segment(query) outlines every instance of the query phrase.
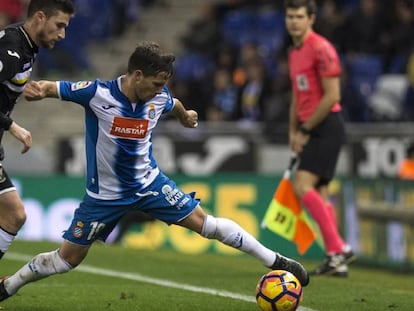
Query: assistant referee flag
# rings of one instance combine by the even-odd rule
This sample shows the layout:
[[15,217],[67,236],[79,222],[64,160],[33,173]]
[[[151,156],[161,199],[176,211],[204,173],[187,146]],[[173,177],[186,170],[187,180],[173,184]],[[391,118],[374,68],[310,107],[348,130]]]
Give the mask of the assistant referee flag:
[[261,225],[262,228],[267,228],[273,232],[293,242],[297,245],[298,252],[302,255],[306,252],[316,239],[317,236],[311,225],[311,221],[305,211],[303,210],[299,201],[294,193],[290,178],[291,170],[287,170],[284,175],[277,188],[266,212]]

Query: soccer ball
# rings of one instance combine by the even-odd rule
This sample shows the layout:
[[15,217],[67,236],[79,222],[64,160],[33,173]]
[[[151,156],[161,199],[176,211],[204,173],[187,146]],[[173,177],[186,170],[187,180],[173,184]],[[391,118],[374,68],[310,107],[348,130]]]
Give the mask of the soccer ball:
[[296,277],[290,272],[282,270],[273,270],[261,277],[256,286],[256,301],[261,310],[266,311],[292,311],[297,309],[302,299],[302,286]]

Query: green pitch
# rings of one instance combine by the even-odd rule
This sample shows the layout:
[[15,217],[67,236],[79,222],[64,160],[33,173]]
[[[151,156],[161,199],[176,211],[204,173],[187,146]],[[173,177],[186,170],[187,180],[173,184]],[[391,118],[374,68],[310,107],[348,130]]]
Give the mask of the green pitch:
[[[75,270],[67,274],[50,277],[22,288],[17,295],[0,303],[0,310],[11,311],[84,311],[88,310],[129,311],[194,311],[240,311],[259,311],[254,301],[254,293],[257,280],[267,271],[259,263],[247,256],[199,255],[183,255],[169,250],[145,251],[127,249],[122,247],[97,244],[93,247],[84,263]],[[313,277],[308,287],[304,288],[304,297],[300,310],[307,311],[389,310],[406,311],[414,310],[414,275],[406,275],[384,270],[377,270],[360,267],[356,264],[350,268],[350,277],[346,279],[327,277]],[[36,253],[51,250],[57,247],[55,243],[15,241],[8,254],[0,261],[1,275],[11,274]],[[316,262],[304,262],[305,266],[312,268]]]

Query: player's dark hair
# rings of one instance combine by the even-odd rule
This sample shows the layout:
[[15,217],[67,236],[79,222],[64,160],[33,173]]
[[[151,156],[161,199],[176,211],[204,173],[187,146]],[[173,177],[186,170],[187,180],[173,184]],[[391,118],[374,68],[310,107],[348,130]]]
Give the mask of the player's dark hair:
[[48,17],[55,15],[60,11],[67,14],[73,15],[75,11],[75,7],[71,0],[31,0],[28,6],[27,13],[28,18],[34,16],[35,12],[42,11]]
[[145,76],[154,76],[161,72],[167,72],[171,77],[173,70],[173,63],[175,59],[174,55],[170,53],[166,53],[161,50],[159,45],[154,42],[146,41],[138,44],[135,50],[132,54],[129,59],[128,66],[128,73],[132,73],[136,70],[141,70]]
[[310,15],[315,15],[317,10],[317,6],[314,0],[285,0],[284,3],[285,12],[288,9],[297,9],[302,7],[306,7],[307,14]]

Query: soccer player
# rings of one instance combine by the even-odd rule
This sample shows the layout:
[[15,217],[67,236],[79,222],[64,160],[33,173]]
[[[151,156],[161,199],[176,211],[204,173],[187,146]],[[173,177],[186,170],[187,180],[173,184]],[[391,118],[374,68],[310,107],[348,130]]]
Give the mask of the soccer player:
[[300,162],[293,180],[294,187],[296,194],[318,224],[325,244],[326,252],[326,260],[311,273],[318,275],[327,275],[348,276],[347,264],[354,260],[355,256],[351,249],[343,240],[338,231],[333,206],[329,201],[328,192],[328,184],[333,178],[340,149],[345,140],[345,133],[343,121],[340,114],[340,75],[341,69],[337,52],[331,43],[323,37],[314,32],[312,27],[315,21],[316,5],[313,0],[285,0],[285,21],[287,30],[293,42],[293,46],[289,51],[289,66],[292,89],[289,123],[289,146],[293,152],[300,156]]
[[195,128],[198,124],[198,113],[193,110],[186,110],[178,99],[173,98],[165,85],[172,74],[174,55],[162,51],[156,43],[142,41],[130,56],[126,74],[114,80],[103,82],[99,80],[75,82],[63,81],[31,81],[26,88],[24,95],[28,100],[37,100],[47,97],[57,98],[77,103],[85,109],[85,117],[86,129],[85,134],[87,169],[86,184],[86,193],[83,200],[75,211],[71,225],[63,234],[63,241],[58,250],[39,254],[17,272],[0,283],[0,301],[14,294],[25,284],[55,274],[67,272],[79,265],[86,256],[92,243],[97,240],[105,240],[123,215],[130,210],[139,210],[170,225],[175,224],[193,230],[205,238],[214,239],[254,256],[264,265],[272,269],[280,269],[292,272],[305,287],[309,282],[308,273],[300,263],[274,252],[264,246],[232,220],[214,217],[205,213],[194,193],[185,193],[159,169],[152,153],[152,132],[163,113],[172,113],[184,127]]
[[[27,19],[22,23],[11,25],[0,31],[0,143],[5,130],[7,131],[23,144],[22,153],[26,153],[31,147],[32,143],[31,133],[11,119],[10,115],[18,98],[23,91],[30,76],[39,47],[52,49],[57,41],[62,40],[65,36],[65,29],[68,25],[70,19],[74,13],[74,5],[68,0],[33,0],[28,4]],[[0,162],[0,259],[2,257],[25,222],[26,216],[23,204],[11,180]],[[2,146],[0,145],[0,161],[4,160],[4,151]]]

